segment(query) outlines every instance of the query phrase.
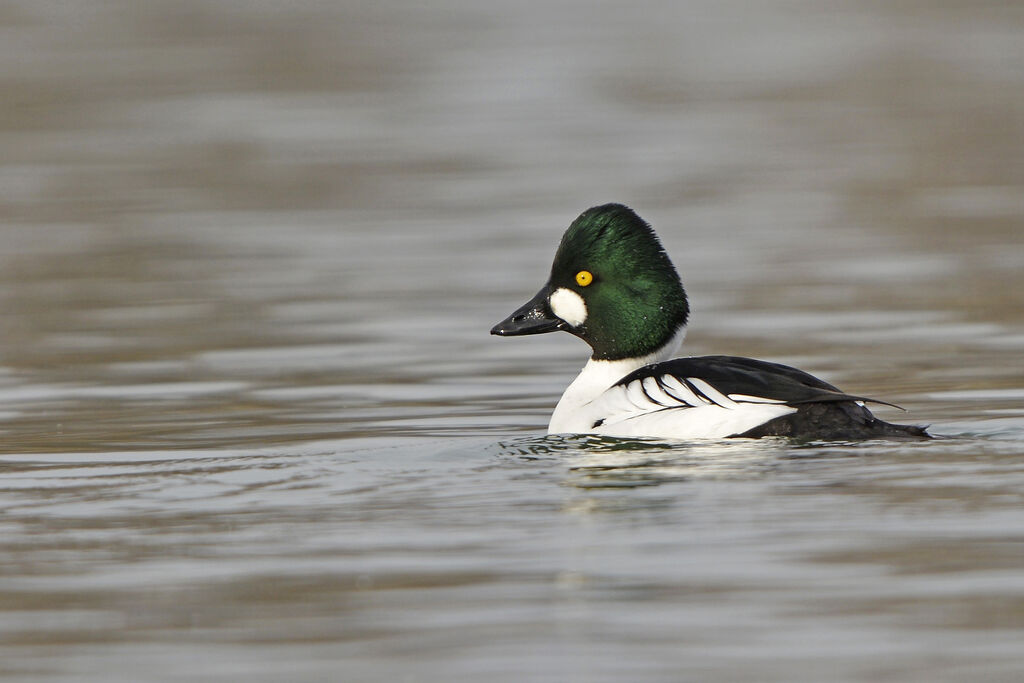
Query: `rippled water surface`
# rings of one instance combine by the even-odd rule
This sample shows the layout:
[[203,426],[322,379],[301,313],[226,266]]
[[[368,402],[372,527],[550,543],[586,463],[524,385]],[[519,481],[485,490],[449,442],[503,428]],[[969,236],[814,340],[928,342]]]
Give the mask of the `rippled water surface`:
[[[1024,671],[1024,12],[1013,3],[695,2],[485,4],[447,0],[419,9],[389,2],[10,2],[0,12],[0,661],[0,679],[35,681],[1012,681]],[[687,352],[749,355],[797,365],[844,387],[905,406],[877,411],[888,420],[932,424],[934,442],[796,445],[784,442],[668,443],[543,436],[548,414],[587,354],[568,334],[498,340],[486,332],[541,286],[561,232],[584,207],[608,201],[628,202],[656,226],[682,274],[694,310]]]

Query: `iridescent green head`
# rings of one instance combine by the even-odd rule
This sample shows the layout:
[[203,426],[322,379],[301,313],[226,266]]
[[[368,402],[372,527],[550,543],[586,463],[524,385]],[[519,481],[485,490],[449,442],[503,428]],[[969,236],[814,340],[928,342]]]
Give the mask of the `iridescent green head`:
[[505,336],[565,330],[585,340],[593,350],[593,359],[614,360],[650,355],[667,343],[686,325],[689,310],[685,293],[676,271],[651,227],[629,208],[620,204],[607,204],[586,210],[573,222],[565,233],[555,256],[549,280],[533,299],[491,330],[492,334]]

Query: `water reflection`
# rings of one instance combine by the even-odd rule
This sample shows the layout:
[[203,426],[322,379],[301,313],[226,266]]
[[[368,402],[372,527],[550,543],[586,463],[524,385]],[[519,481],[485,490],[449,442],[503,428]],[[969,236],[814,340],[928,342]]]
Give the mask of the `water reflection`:
[[772,469],[779,459],[789,452],[789,444],[783,440],[719,442],[678,442],[643,439],[624,439],[594,435],[551,435],[501,442],[494,447],[501,456],[555,462],[565,466],[569,474],[568,483],[579,488],[600,488],[650,486],[698,478],[735,477],[751,477]]

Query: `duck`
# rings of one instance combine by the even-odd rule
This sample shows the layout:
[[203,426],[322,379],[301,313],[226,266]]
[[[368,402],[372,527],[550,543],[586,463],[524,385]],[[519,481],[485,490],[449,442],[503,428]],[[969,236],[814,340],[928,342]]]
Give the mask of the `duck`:
[[612,203],[589,208],[570,224],[557,248],[548,280],[535,296],[491,329],[491,334],[506,337],[565,331],[588,343],[592,354],[577,377],[569,384],[555,407],[548,426],[548,434],[594,434],[620,438],[709,439],[781,437],[805,441],[857,441],[869,439],[931,439],[925,427],[888,423],[874,416],[865,404],[897,405],[848,393],[806,372],[780,363],[725,355],[674,358],[685,337],[690,314],[687,296],[677,271],[652,227],[625,204]]

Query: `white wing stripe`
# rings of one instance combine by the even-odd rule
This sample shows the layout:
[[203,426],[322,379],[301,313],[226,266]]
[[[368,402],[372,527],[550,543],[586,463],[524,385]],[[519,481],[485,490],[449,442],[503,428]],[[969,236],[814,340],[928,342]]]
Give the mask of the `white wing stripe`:
[[692,390],[676,377],[672,375],[663,375],[660,379],[661,383],[673,398],[692,407],[703,405],[708,403],[708,401],[702,401]]
[[773,404],[785,404],[784,400],[755,396],[751,395],[732,393],[734,394],[728,394],[728,398],[738,402],[750,403]]
[[641,411],[645,411],[651,409],[651,402],[644,393],[641,382],[634,379],[634,381],[625,386],[626,398],[633,407]]
[[678,401],[668,394],[662,388],[655,377],[649,376],[642,379],[643,388],[648,397],[654,402],[663,407],[678,407]]
[[740,409],[743,404],[785,405],[785,401],[744,394],[725,395],[704,379],[693,377],[683,379],[670,374],[658,377],[648,376],[614,388],[605,393],[608,403],[603,424],[610,425],[633,419],[668,408],[681,410],[709,406],[730,410]]
[[707,382],[699,378],[691,377],[686,380],[709,399],[719,406],[732,409],[737,407],[736,403],[724,395]]

